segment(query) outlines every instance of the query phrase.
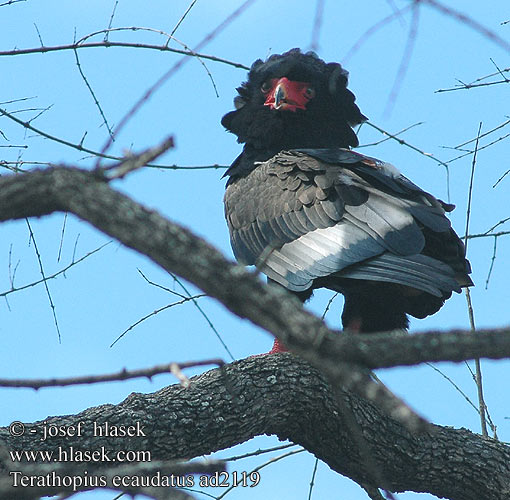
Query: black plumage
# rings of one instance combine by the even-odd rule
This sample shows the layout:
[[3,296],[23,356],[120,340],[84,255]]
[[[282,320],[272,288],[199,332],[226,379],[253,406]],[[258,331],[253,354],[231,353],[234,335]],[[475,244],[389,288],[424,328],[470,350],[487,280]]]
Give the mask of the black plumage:
[[344,327],[366,332],[408,327],[407,314],[422,318],[438,311],[452,292],[471,285],[469,263],[465,258],[464,247],[444,213],[454,208],[420,189],[388,163],[356,153],[348,148],[359,145],[352,127],[366,119],[355,103],[355,96],[347,87],[347,72],[337,63],[326,63],[313,54],[294,49],[284,54],[271,56],[265,63],[258,59],[253,65],[235,100],[236,109],[223,117],[222,124],[245,144],[243,151],[227,172],[228,179],[225,197],[225,213],[236,258],[243,263],[258,266],[268,277],[306,300],[316,288],[324,287],[344,293],[345,303],[342,319]]

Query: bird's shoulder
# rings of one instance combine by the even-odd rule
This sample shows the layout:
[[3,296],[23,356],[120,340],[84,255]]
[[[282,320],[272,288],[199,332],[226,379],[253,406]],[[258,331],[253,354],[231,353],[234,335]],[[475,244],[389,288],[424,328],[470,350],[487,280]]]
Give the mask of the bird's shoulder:
[[391,164],[356,152],[349,149],[337,148],[297,149],[280,152],[263,161],[247,161],[242,156],[238,158],[231,169],[225,197],[225,204],[227,213],[233,210],[238,211],[245,224],[257,219],[267,220],[285,212],[298,211],[319,203],[334,204],[337,213],[332,220],[340,220],[345,205],[357,207],[365,203],[370,195],[384,198],[389,203],[407,201],[417,210],[422,206],[428,211],[432,208],[436,214],[452,210],[453,206],[445,204],[414,184]]

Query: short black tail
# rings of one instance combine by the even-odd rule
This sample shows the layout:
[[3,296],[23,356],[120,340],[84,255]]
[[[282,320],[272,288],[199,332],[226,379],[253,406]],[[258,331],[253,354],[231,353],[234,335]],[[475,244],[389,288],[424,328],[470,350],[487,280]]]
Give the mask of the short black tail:
[[369,333],[408,328],[409,322],[402,299],[391,293],[391,289],[383,287],[373,287],[369,290],[352,291],[345,294],[345,303],[342,318],[343,328],[362,333]]

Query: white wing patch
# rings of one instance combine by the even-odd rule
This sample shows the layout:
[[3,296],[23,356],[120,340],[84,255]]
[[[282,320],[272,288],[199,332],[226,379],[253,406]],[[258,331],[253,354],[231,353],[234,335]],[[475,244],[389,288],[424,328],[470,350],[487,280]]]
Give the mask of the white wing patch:
[[335,273],[355,263],[380,254],[385,251],[384,246],[373,239],[362,229],[345,221],[343,221],[336,225],[328,228],[317,229],[306,234],[291,242],[284,244],[280,249],[275,249],[261,261],[257,262],[257,267],[270,278],[291,290],[296,291],[306,290],[311,286],[314,279]]

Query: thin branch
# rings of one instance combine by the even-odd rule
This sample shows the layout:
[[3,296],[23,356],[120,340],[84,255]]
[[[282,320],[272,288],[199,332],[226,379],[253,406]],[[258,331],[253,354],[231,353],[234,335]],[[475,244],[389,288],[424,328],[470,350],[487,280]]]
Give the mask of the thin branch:
[[324,320],[333,302],[339,294],[339,292],[335,292],[329,300],[321,316],[321,319]]
[[[474,181],[474,176],[480,135],[482,126],[482,122],[480,121],[476,139],[472,163],[468,195],[468,200],[466,216],[466,224],[464,242],[466,255],[467,255],[468,245],[467,235],[469,234],[469,229]],[[486,406],[484,401],[482,375],[480,359],[476,357],[475,362],[475,370],[476,374],[475,379],[477,388],[479,404],[479,410],[481,429],[483,435],[488,436],[486,421]],[[465,287],[465,293],[468,309],[468,314],[472,332],[476,333],[474,314],[469,288]]]
[[224,361],[218,358],[213,359],[192,361],[181,363],[172,363],[160,365],[145,369],[129,370],[123,369],[122,371],[109,374],[62,378],[38,379],[0,379],[0,387],[25,388],[29,388],[37,390],[46,387],[66,387],[64,386],[91,384],[116,381],[122,381],[137,378],[146,378],[150,380],[155,376],[161,374],[174,373],[176,365],[180,370],[192,367],[214,365],[220,367],[224,365]]
[[254,456],[258,456],[262,454],[278,451],[292,447],[297,446],[293,443],[289,443],[287,444],[278,446],[270,448],[265,449],[261,449],[251,452],[246,453],[244,454],[231,457],[223,458],[224,461],[227,462],[235,461],[253,457]]
[[[156,45],[140,43],[104,41],[100,42],[80,43],[79,41],[75,43],[63,45],[38,47],[23,49],[17,49],[6,51],[0,51],[0,57],[5,56],[13,56],[38,53],[43,53],[70,50],[76,50],[88,48],[104,48],[117,47],[154,50],[165,52],[166,51],[188,56],[198,57],[242,69],[249,70],[249,67],[241,63],[232,61],[212,55],[203,54],[198,52],[172,48],[165,45]],[[139,28],[130,28],[134,30]],[[103,32],[106,30],[100,30]]]
[[[488,235],[490,234],[493,230],[499,226],[504,224],[509,221],[510,221],[510,217],[508,217],[506,218],[501,220],[497,223],[494,225],[483,234]],[[498,236],[500,235],[499,233]]]
[[164,31],[152,28],[144,27],[119,27],[113,28],[103,29],[89,34],[83,37],[75,43],[83,44],[84,41],[90,38],[104,33],[108,34],[108,33],[124,31],[143,31],[155,33],[165,36],[167,40],[165,47],[167,47],[170,40],[177,42],[185,51],[197,58],[197,59],[204,68],[211,82],[217,98],[219,96],[216,85],[211,73],[205,63],[200,56],[184,43],[176,38],[171,34],[169,34]]
[[446,5],[436,0],[413,0],[426,4],[448,16],[458,20],[459,21],[490,40],[501,47],[508,52],[510,52],[510,43],[506,40],[474,19],[465,14]]
[[213,332],[218,339],[225,350],[230,357],[233,362],[235,358],[226,344],[223,339],[221,335],[212,322],[208,316],[197,301],[192,298],[191,294],[187,288],[181,280],[174,274],[170,273],[173,278],[179,285],[184,291],[188,297],[192,299],[195,306],[201,314],[206,321]]
[[431,363],[424,363],[438,373],[450,383],[454,388],[467,402],[478,414],[480,413],[479,408],[474,404],[466,393],[455,383],[453,379],[446,375],[446,374]]
[[503,174],[496,182],[492,187],[494,188],[497,187],[498,184],[510,173],[510,169],[503,173]]
[[[166,170],[213,170],[228,169],[229,165],[221,165],[217,164],[211,165],[193,165],[187,166],[172,164],[174,165],[164,165],[150,163],[145,165],[145,167]],[[0,166],[14,172],[28,172],[20,168],[15,168],[16,165],[48,166],[52,165],[52,162],[32,161],[27,160],[7,161],[0,160]],[[125,157],[119,157],[111,156],[112,160],[122,161]]]
[[402,139],[396,136],[401,132],[396,134],[392,134],[370,122],[371,121],[367,121],[362,124],[367,125],[375,129],[387,137],[396,141],[400,144],[407,147],[432,160],[444,167],[445,167],[447,179],[447,192],[448,202],[450,199],[450,177],[449,166],[447,163],[440,160],[430,153],[424,151]]
[[[127,161],[126,157],[122,157],[105,154],[83,147],[83,145],[70,142],[49,134],[41,130],[34,127],[29,123],[19,119],[0,107],[0,114],[14,121],[25,128],[34,132],[46,138],[80,151],[85,152],[98,157],[119,161],[123,163]],[[160,165],[148,163],[143,166],[154,168],[175,170],[196,170],[219,169],[225,169],[229,166],[220,165],[190,166],[168,165]],[[22,164],[28,163],[38,165],[42,164],[46,165],[51,163],[39,162],[22,162]],[[0,165],[8,166],[14,163],[18,164],[20,162],[5,162],[1,161]],[[147,152],[152,150],[150,148]],[[107,169],[111,167],[104,167]]]
[[413,2],[411,12],[411,23],[406,43],[395,79],[386,104],[384,114],[389,115],[397,98],[399,91],[408,69],[416,40],[419,22],[419,2]]
[[142,167],[161,156],[170,149],[174,147],[174,141],[173,136],[169,136],[158,145],[147,149],[137,154],[130,153],[119,163],[100,169],[101,172],[108,180],[121,179],[129,173]]
[[[480,151],[490,147],[499,142],[509,137],[510,137],[510,133],[496,139],[493,141],[482,146],[478,146],[478,151]],[[458,160],[470,155],[474,153],[474,150],[468,150],[467,152],[463,154],[446,161],[447,164],[450,164]],[[496,187],[497,185],[502,179],[506,174],[504,174],[496,183],[493,187]]]
[[509,84],[510,80],[505,78],[504,80],[474,84],[461,83],[461,84],[455,87],[443,89],[439,89],[434,92],[436,93],[441,93],[454,91],[459,90],[466,90],[479,87],[486,87],[501,84]]
[[28,1],[26,0],[10,0],[8,1],[1,4],[0,3],[0,7],[6,6],[21,2]]
[[112,347],[126,335],[130,331],[143,322],[152,317],[164,311],[173,307],[178,306],[190,301],[194,301],[207,295],[203,294],[198,294],[198,295],[187,297],[181,300],[164,306],[160,308],[155,310],[148,314],[144,316],[131,325],[125,330],[111,343],[109,347]]
[[485,288],[487,290],[494,266],[496,258],[497,248],[497,241],[498,237],[494,235],[493,253],[491,259],[490,265],[487,277],[486,279]]
[[177,30],[189,13],[194,6],[196,4],[197,0],[192,0],[192,1],[175,26],[170,34],[170,36],[167,42],[167,46],[169,42],[173,37],[173,36]]
[[[128,111],[120,121],[115,130],[116,136],[139,110],[150,98],[153,94],[161,88],[163,84],[169,80],[183,65],[189,61],[189,57],[183,57],[161,76],[153,85],[149,87]],[[252,4],[255,0],[246,0],[237,8],[211,32],[202,39],[192,51],[193,56],[197,56],[196,52],[203,48],[228,26]],[[112,143],[111,138],[106,141],[100,152],[104,154],[110,147]],[[100,163],[100,157],[96,163],[96,169]]]
[[315,483],[315,479],[317,471],[319,460],[317,457],[315,460],[314,467],[312,472],[312,476],[310,482],[308,497],[308,500],[311,500],[312,498],[312,494]]
[[417,126],[421,126],[424,122],[418,122],[416,123],[411,125],[399,131],[392,135],[392,137],[388,136],[385,138],[375,142],[363,144],[356,147],[356,149],[367,147],[370,147],[382,144],[383,143],[397,137],[407,131]]
[[435,157],[430,153],[428,153],[409,143],[403,139],[396,136],[402,132],[402,131],[395,134],[390,133],[371,122],[368,121],[363,124],[371,127],[375,129],[390,139],[397,141],[400,144],[405,146],[434,161],[443,166],[448,170],[449,167],[447,163],[442,161]]
[[380,493],[379,488],[367,485],[361,484],[363,485],[359,485],[364,489],[370,500],[388,500]]
[[49,302],[53,317],[58,337],[59,344],[61,342],[61,335],[59,326],[56,314],[56,309],[47,283],[48,279],[46,276],[43,265],[42,260],[35,238],[30,222],[27,217],[26,222],[30,236],[30,240],[33,242],[34,248],[38,262],[42,278],[41,282],[43,282]]
[[[290,451],[279,456],[272,458],[266,462],[259,465],[251,470],[248,474],[248,477],[255,473],[258,473],[258,471],[274,463],[289,457],[290,456],[304,452],[305,451],[302,447],[301,449]],[[237,486],[233,484],[223,491],[223,493],[217,497],[217,500],[221,500],[231,491]]]
[[36,23],[33,23],[37,33],[40,43],[41,47],[45,46],[44,45],[42,38],[42,37]]
[[22,126],[26,129],[53,141],[67,146],[77,150],[91,154],[95,156],[100,156],[107,159],[117,160],[121,160],[123,158],[114,156],[103,154],[99,152],[86,148],[81,144],[76,144],[49,134],[31,125],[30,122],[26,122],[16,117],[11,113],[8,112],[4,109],[0,108],[0,114],[8,118]]
[[474,142],[478,143],[480,139],[481,139],[500,129],[505,127],[510,124],[510,120],[508,120],[482,134],[477,135],[477,136],[454,147],[454,149],[459,149],[473,142]]
[[472,197],[474,182],[474,175],[475,171],[476,161],[478,150],[479,138],[482,126],[482,122],[480,122],[479,125],[472,162],[470,180],[468,194],[468,201],[466,215],[466,223],[464,240],[465,250],[467,256],[468,245],[468,241],[467,236],[469,233],[469,227],[471,211]]
[[74,50],[75,59],[77,67],[81,77],[85,84],[90,94],[93,99],[96,106],[112,140],[115,141],[112,128],[110,126],[103,110],[100,103],[96,96],[94,91],[82,69],[79,57],[77,50]]
[[402,15],[410,9],[412,8],[413,4],[409,2],[409,4],[387,16],[372,26],[362,34],[349,50],[342,60],[342,64],[346,64],[346,63],[361,47],[366,41],[380,29],[391,22],[396,19],[402,19]]
[[319,41],[323,18],[324,8],[325,4],[325,0],[316,0],[316,5],[315,14],[312,32],[312,37],[310,46],[311,50],[316,51],[319,49]]
[[[473,88],[487,86],[504,83],[508,83],[509,81],[506,76],[502,75],[502,73],[510,72],[510,68],[506,68],[493,73],[480,77],[470,83],[461,83],[461,85],[452,88],[442,89],[437,90],[436,93],[443,92],[448,92],[452,91],[468,89]],[[498,75],[498,74],[503,76],[504,80],[484,83],[479,83],[487,79]]]
[[60,237],[59,248],[57,258],[57,262],[60,262],[63,247],[65,232],[67,224],[68,213],[66,212],[64,215],[64,219],[62,225],[61,235]]
[[110,241],[93,250],[87,253],[75,261],[74,258],[69,265],[51,275],[46,275],[41,279],[18,287],[14,287],[14,275],[17,268],[17,264],[14,273],[11,279],[11,289],[0,293],[0,297],[5,297],[10,294],[15,293],[20,291],[37,285],[55,278],[60,275],[64,273],[73,267],[77,265],[89,257],[98,252],[111,243]]
[[[113,22],[117,7],[118,7],[119,0],[116,0],[110,17],[108,25],[108,30],[109,30],[112,28]],[[104,40],[105,42],[108,41],[109,31],[108,31],[105,33]]]

